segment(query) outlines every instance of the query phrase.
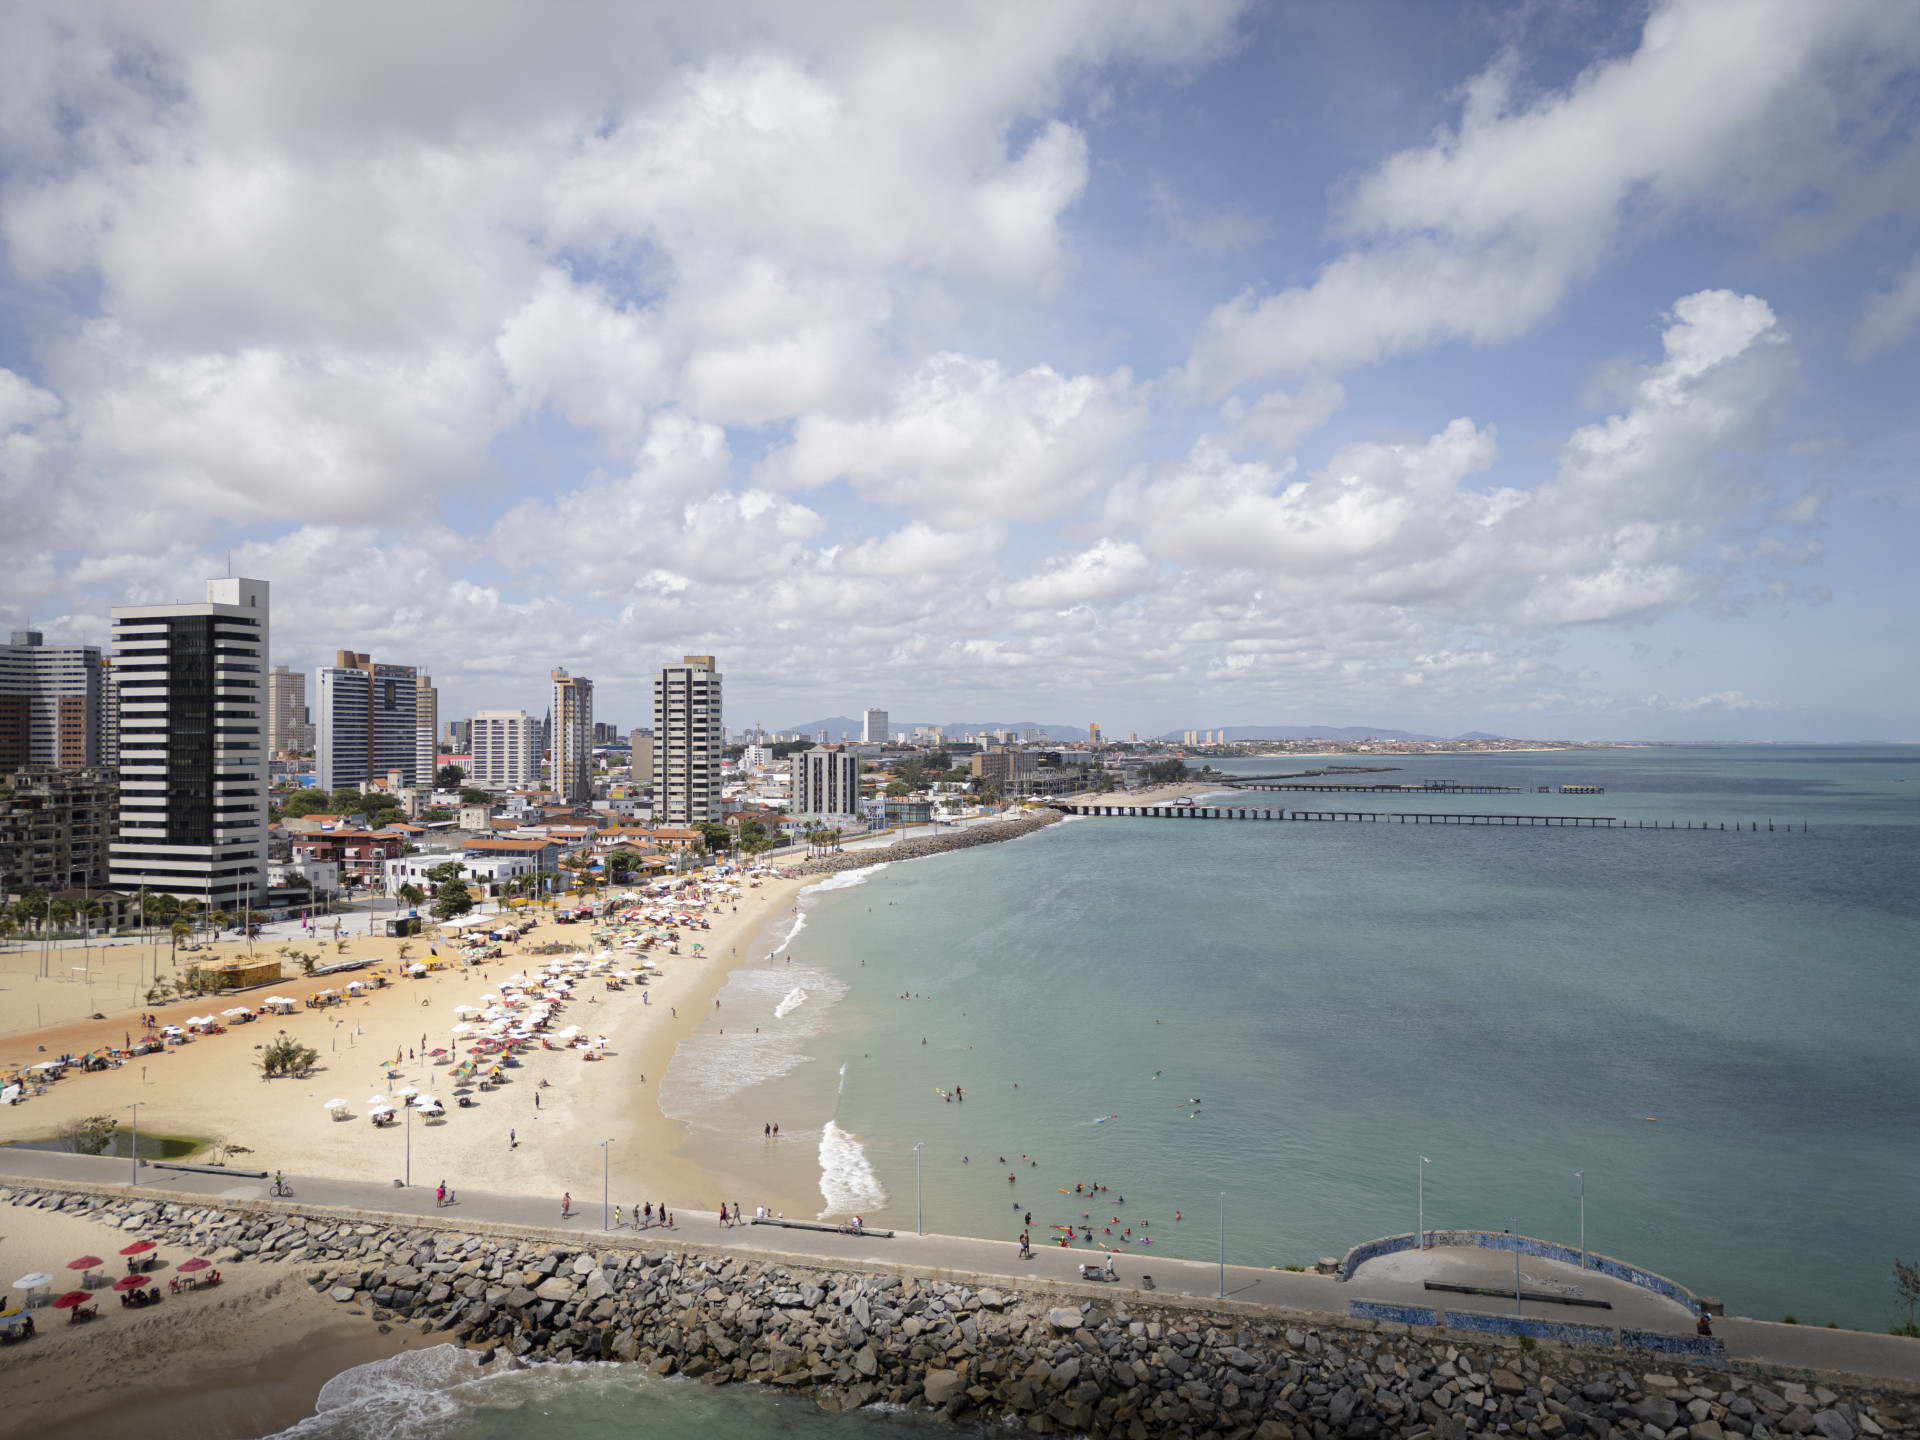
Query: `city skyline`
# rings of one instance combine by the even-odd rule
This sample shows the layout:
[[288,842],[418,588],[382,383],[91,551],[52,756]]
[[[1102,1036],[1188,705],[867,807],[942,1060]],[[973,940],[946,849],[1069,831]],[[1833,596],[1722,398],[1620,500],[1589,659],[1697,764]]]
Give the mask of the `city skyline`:
[[[49,645],[106,645],[111,607],[170,603],[184,574],[262,575],[277,587],[277,659],[311,674],[344,645],[431,673],[443,716],[544,705],[533,689],[555,667],[596,678],[595,709],[633,729],[651,709],[650,677],[685,653],[727,656],[734,715],[797,716],[882,701],[897,713],[1107,714],[1132,730],[1317,723],[1608,739],[1912,739],[1920,725],[1910,646],[1916,431],[1907,415],[1920,318],[1920,142],[1907,122],[1920,26],[1909,7],[1672,1],[1622,9],[1063,4],[1040,26],[989,8],[597,12],[567,27],[507,7],[464,18],[454,55],[433,5],[395,16],[19,5],[0,22],[11,107],[0,118],[1,628],[43,631]],[[373,42],[390,80],[371,109],[356,79]]]

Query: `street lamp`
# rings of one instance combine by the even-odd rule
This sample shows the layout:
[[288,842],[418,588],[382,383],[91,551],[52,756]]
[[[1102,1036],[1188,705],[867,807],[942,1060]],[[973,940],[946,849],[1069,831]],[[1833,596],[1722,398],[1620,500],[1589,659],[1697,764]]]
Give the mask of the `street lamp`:
[[1584,1170],[1575,1173],[1576,1178],[1580,1179],[1580,1232],[1581,1268],[1583,1272],[1587,1267],[1587,1254],[1584,1227]]
[[610,1138],[600,1143],[603,1153],[603,1231],[610,1230],[609,1210],[610,1186],[610,1147],[614,1140]]
[[916,1155],[916,1196],[917,1230],[920,1235],[924,1235],[923,1191],[921,1182],[923,1141],[916,1144],[913,1148]]
[[1417,1240],[1417,1248],[1423,1251],[1427,1247],[1424,1224],[1424,1167],[1431,1162],[1428,1157],[1420,1156],[1417,1169],[1419,1201]]
[[131,1184],[137,1186],[138,1181],[137,1132],[137,1109],[146,1102],[142,1101],[123,1106],[133,1112],[131,1124],[132,1132],[132,1142],[130,1146],[131,1168]]
[[1520,1235],[1517,1217],[1512,1217],[1512,1235],[1514,1240],[1515,1272],[1516,1318],[1523,1318],[1521,1303]]
[[1224,1299],[1224,1210],[1225,1192],[1220,1192],[1219,1260],[1219,1298]]
[[414,1107],[410,1098],[408,1099],[405,1108],[407,1117],[406,1122],[406,1149],[405,1172],[405,1185],[410,1189],[410,1137],[411,1117]]

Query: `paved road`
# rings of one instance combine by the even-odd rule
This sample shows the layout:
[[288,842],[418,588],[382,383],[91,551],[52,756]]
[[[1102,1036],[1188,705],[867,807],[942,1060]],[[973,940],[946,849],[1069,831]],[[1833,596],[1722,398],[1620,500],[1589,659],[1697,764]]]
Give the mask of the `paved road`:
[[[1118,1289],[1131,1299],[1147,1274],[1160,1294],[1236,1301],[1343,1317],[1354,1300],[1510,1315],[1511,1301],[1425,1291],[1423,1280],[1512,1286],[1511,1256],[1500,1252],[1448,1249],[1369,1262],[1348,1283],[1315,1274],[1129,1254],[1117,1259]],[[713,1212],[676,1211],[675,1239],[707,1249],[778,1252],[825,1262],[907,1265],[997,1278],[1016,1286],[1052,1281],[1079,1282],[1079,1265],[1102,1258],[1087,1249],[1036,1248],[1030,1261],[1020,1262],[1012,1242],[898,1232],[891,1238],[758,1225],[721,1229]],[[562,1220],[557,1199],[467,1190],[447,1209],[436,1209],[434,1189],[423,1183],[410,1188],[290,1175],[296,1203],[465,1221],[533,1226],[576,1234],[584,1244],[605,1233],[599,1195],[575,1195],[573,1217]],[[1794,1369],[1821,1369],[1882,1376],[1920,1387],[1920,1341],[1849,1331],[1825,1330],[1727,1318],[1714,1323],[1734,1359]],[[1523,1289],[1539,1288],[1526,1276],[1578,1285],[1584,1295],[1614,1302],[1611,1312],[1524,1302],[1526,1315],[1691,1334],[1692,1318],[1681,1306],[1627,1284],[1533,1257],[1522,1257]],[[81,1181],[127,1186],[133,1173],[128,1161],[0,1147],[0,1181]],[[269,1182],[240,1175],[212,1175],[142,1166],[136,1188],[176,1191],[230,1200],[266,1200]],[[608,1197],[624,1208],[645,1194]]]

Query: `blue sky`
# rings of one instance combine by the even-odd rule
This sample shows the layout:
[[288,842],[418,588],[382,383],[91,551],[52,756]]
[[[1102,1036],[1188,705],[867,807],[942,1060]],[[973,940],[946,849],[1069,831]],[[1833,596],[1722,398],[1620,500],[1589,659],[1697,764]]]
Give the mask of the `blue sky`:
[[543,702],[554,664],[594,677],[603,718],[642,723],[649,669],[686,651],[720,655],[734,725],[884,707],[901,716],[1003,714],[1126,730],[1311,723],[1590,738],[1909,739],[1920,737],[1913,648],[1917,356],[1920,352],[1920,21],[1909,6],[1806,4],[1188,4],[904,5],[569,6],[561,23],[519,6],[21,5],[0,22],[0,612],[63,639],[101,642],[109,606],[188,593],[227,565],[274,583],[276,660],[308,668],[349,647],[432,670],[447,714]]

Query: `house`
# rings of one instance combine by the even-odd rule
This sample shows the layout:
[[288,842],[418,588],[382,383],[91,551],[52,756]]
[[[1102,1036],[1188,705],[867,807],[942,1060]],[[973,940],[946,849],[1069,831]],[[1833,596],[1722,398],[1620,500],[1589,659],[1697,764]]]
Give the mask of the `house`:
[[553,872],[566,848],[561,842],[550,838],[477,838],[465,842],[461,859],[476,861],[507,857],[520,857],[529,861],[535,872]]
[[406,854],[409,843],[405,836],[388,831],[338,830],[316,834],[296,835],[289,842],[294,862],[331,862],[338,864],[344,885],[376,885],[385,879],[385,862]]

